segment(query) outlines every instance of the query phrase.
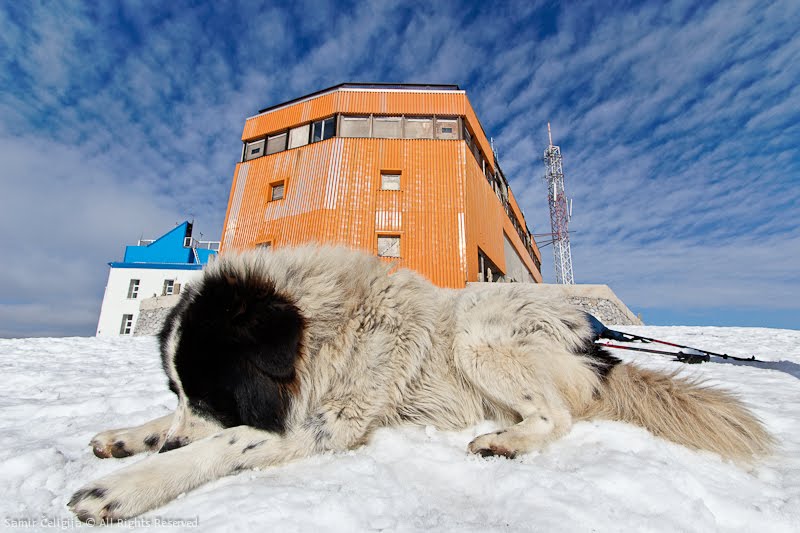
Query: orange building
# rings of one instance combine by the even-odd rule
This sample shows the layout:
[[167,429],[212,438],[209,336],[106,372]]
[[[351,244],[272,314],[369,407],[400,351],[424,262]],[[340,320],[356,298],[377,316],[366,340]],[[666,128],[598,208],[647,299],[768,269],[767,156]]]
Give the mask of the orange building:
[[362,249],[420,272],[440,287],[464,287],[466,282],[503,278],[541,283],[541,256],[508,183],[494,157],[489,142],[464,91],[455,85],[343,84],[265,109],[245,121],[241,162],[236,164],[222,239],[221,252],[258,246],[284,246],[312,242],[334,242]]

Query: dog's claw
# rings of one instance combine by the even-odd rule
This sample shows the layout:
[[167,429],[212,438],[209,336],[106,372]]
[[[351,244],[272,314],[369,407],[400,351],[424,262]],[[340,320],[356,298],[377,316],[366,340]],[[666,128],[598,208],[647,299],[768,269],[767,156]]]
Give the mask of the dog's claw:
[[107,445],[102,444],[96,440],[91,440],[90,445],[95,456],[99,458],[109,458],[112,456],[110,451]]

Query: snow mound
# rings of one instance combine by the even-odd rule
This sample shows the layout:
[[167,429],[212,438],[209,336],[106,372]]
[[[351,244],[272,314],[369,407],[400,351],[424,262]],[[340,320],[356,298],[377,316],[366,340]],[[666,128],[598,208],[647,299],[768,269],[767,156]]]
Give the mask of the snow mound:
[[[459,432],[442,432],[433,428],[408,427],[377,430],[369,444],[351,452],[322,455],[264,471],[247,471],[207,485],[122,527],[168,531],[449,531],[470,532],[499,531],[797,531],[800,511],[800,331],[750,328],[620,326],[616,329],[724,353],[775,361],[769,365],[735,364],[722,361],[684,367],[684,371],[735,391],[761,417],[781,446],[748,472],[709,453],[691,451],[653,436],[638,427],[605,421],[577,423],[571,433],[542,452],[514,459],[470,457],[464,450],[474,436],[496,428],[490,422]],[[79,527],[65,507],[72,492],[87,482],[141,459],[98,460],[88,446],[89,439],[101,430],[138,424],[169,412],[177,403],[166,387],[155,338],[0,339],[0,480],[2,529],[32,531]],[[615,355],[651,368],[675,368],[669,358],[616,350]]]

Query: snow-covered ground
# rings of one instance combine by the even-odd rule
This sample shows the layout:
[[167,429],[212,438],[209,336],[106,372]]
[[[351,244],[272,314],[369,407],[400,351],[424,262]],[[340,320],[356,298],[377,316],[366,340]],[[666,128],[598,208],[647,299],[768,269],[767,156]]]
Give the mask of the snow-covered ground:
[[[736,391],[766,423],[782,447],[749,472],[710,453],[694,452],[657,438],[634,426],[604,421],[577,423],[571,433],[542,452],[513,460],[468,456],[465,447],[474,436],[495,428],[490,422],[456,433],[416,427],[378,430],[369,444],[354,451],[310,458],[266,471],[240,473],[202,487],[115,530],[151,526],[164,531],[540,531],[721,531],[764,532],[800,530],[800,331],[747,328],[686,327],[618,327],[622,330],[710,350],[777,361],[769,369],[749,364],[714,363],[682,367],[686,371]],[[141,459],[96,459],[87,442],[99,430],[138,424],[169,412],[176,398],[168,391],[153,338],[0,339],[0,530],[44,530],[86,527],[75,522],[65,506],[72,492],[87,482]],[[677,364],[665,357],[618,351],[616,355],[652,368],[674,368]],[[182,527],[165,520],[185,520]]]

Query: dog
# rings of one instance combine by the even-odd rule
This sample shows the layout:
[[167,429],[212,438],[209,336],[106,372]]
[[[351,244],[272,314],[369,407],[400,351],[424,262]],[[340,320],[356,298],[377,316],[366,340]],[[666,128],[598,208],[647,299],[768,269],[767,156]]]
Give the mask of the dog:
[[349,450],[366,443],[375,428],[405,424],[431,425],[443,430],[463,429],[489,418],[505,429],[476,437],[467,447],[470,454],[511,457],[540,450],[569,431],[575,421],[600,418],[642,425],[655,435],[695,449],[710,450],[732,460],[747,462],[769,451],[774,441],[759,421],[731,394],[679,376],[646,370],[620,361],[595,343],[587,315],[564,302],[543,298],[524,284],[487,284],[458,290],[438,288],[415,272],[389,265],[373,256],[340,247],[309,246],[226,255],[207,265],[200,280],[185,290],[166,321],[159,338],[163,367],[178,403],[175,413],[137,427],[100,433],[90,443],[97,457],[124,457],[143,452],[161,451],[76,491],[67,505],[82,522],[103,523],[129,518],[163,505],[199,485],[242,470],[264,468],[327,451]]

